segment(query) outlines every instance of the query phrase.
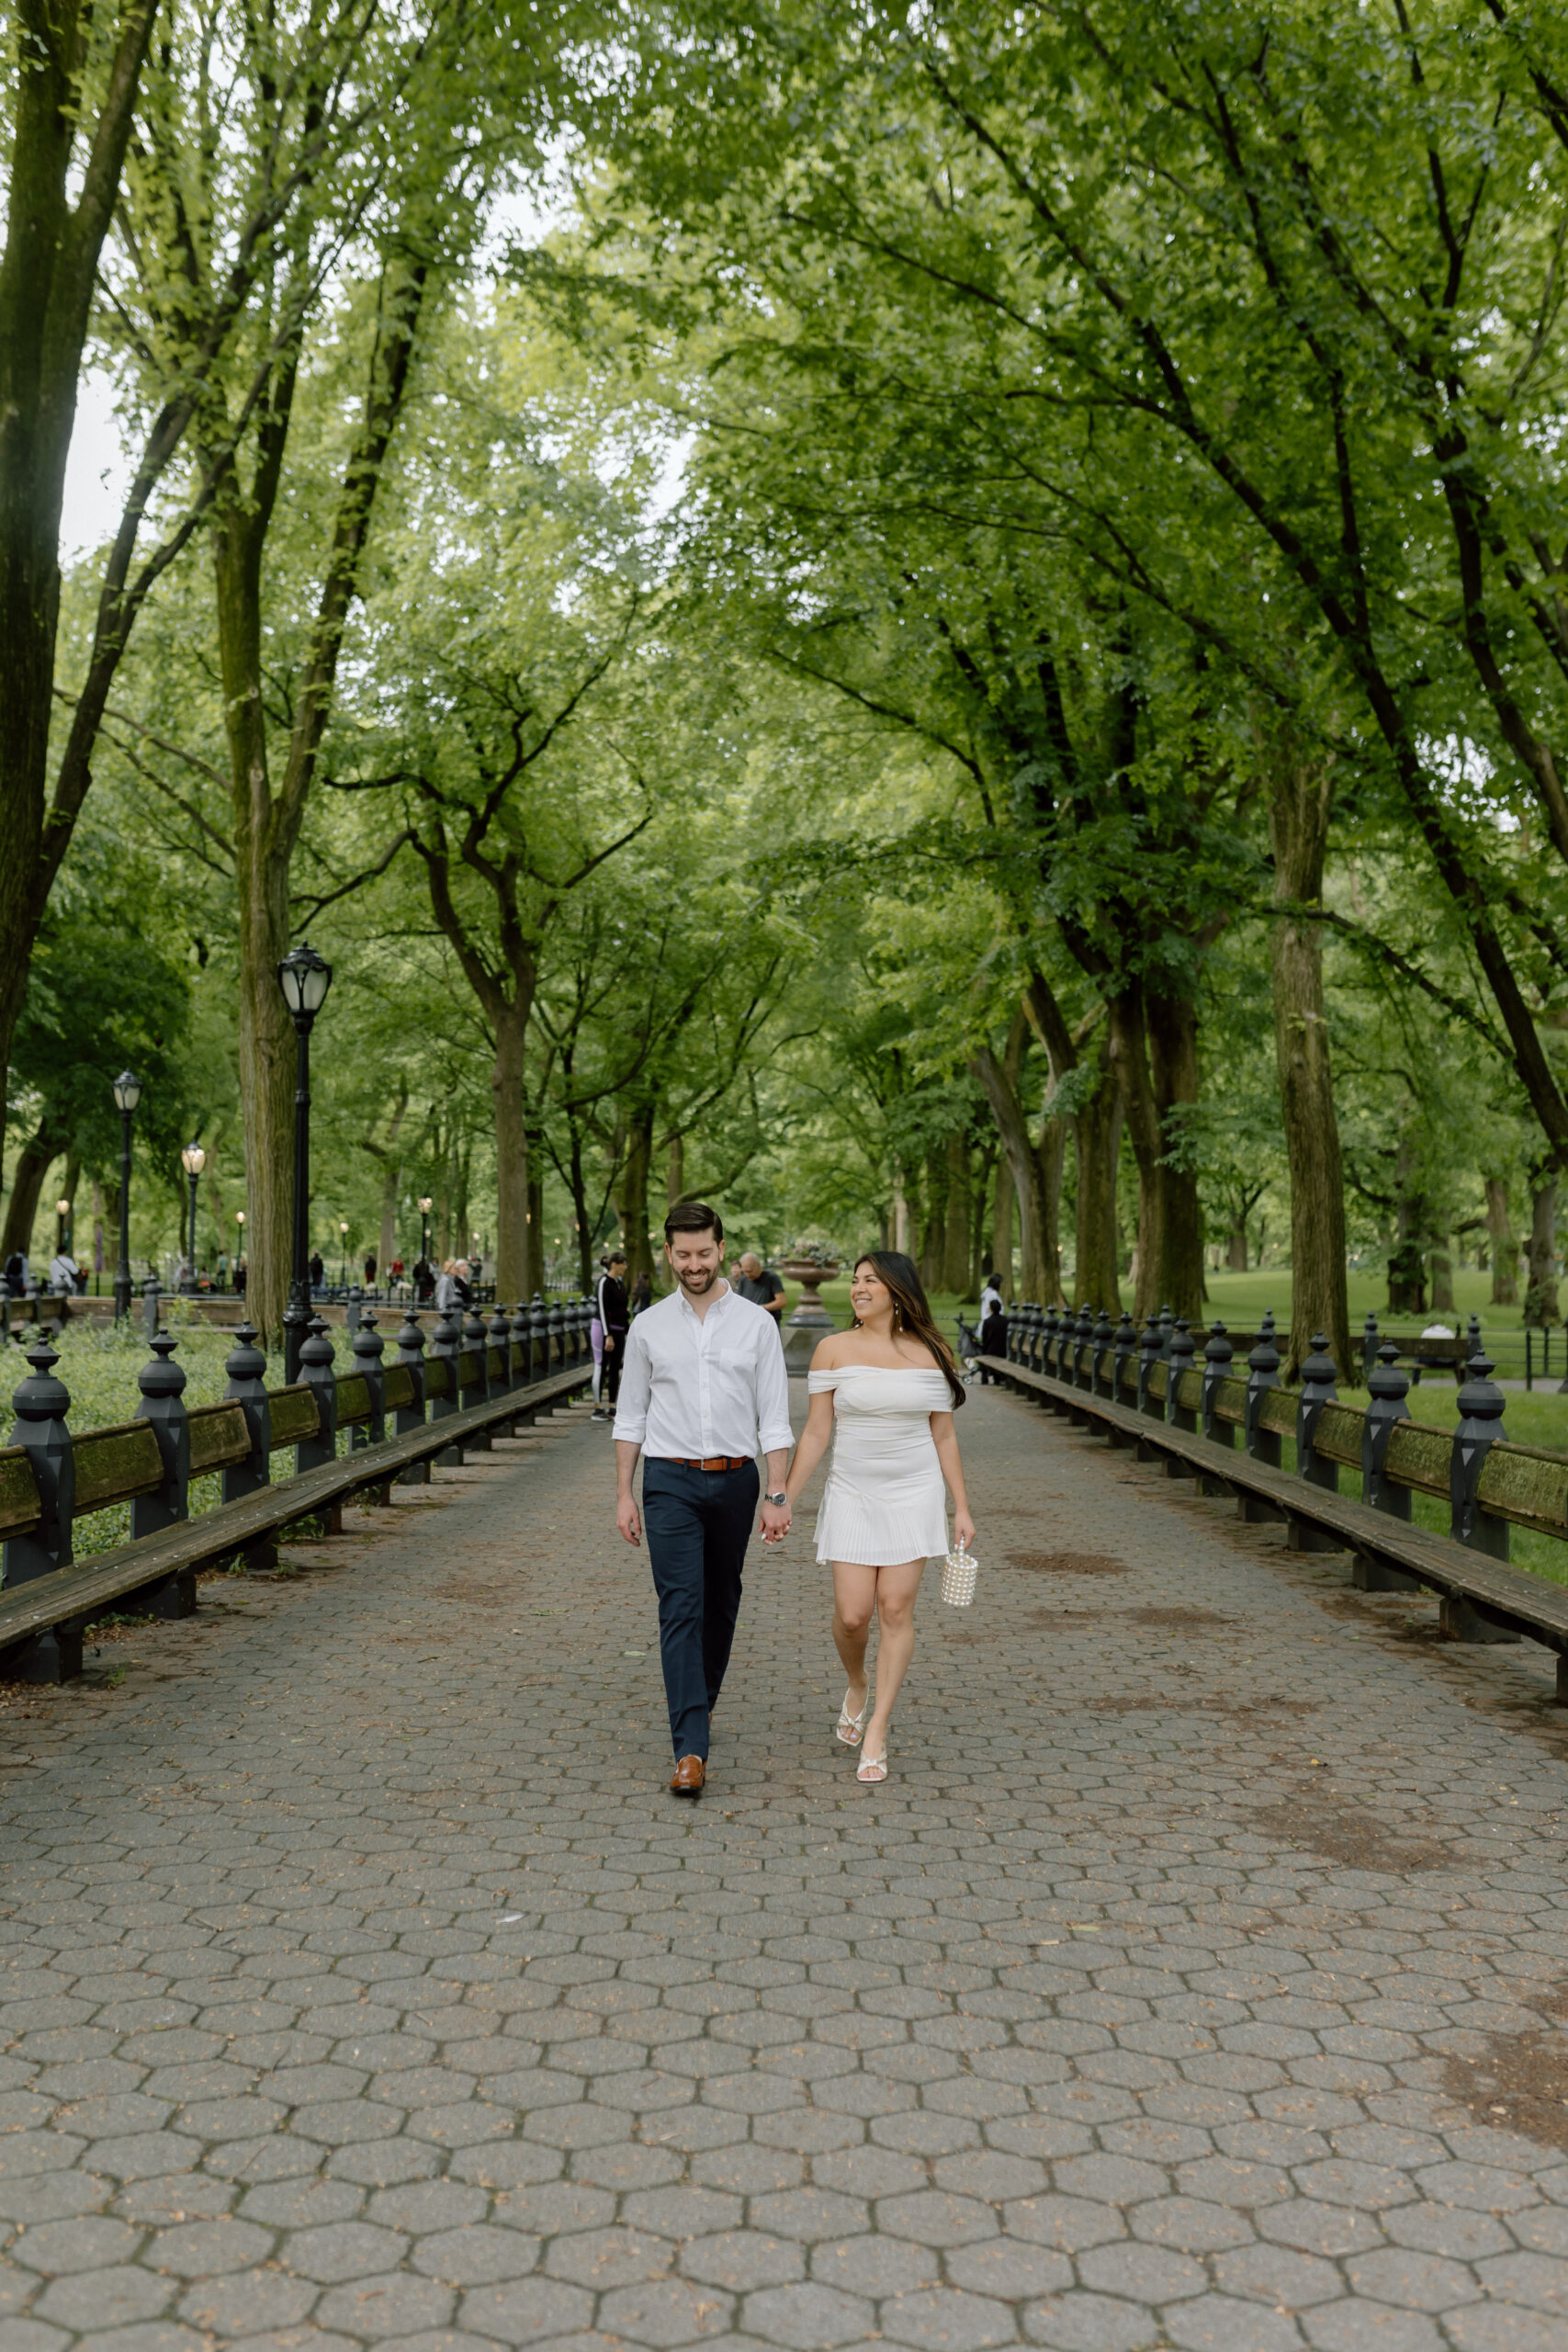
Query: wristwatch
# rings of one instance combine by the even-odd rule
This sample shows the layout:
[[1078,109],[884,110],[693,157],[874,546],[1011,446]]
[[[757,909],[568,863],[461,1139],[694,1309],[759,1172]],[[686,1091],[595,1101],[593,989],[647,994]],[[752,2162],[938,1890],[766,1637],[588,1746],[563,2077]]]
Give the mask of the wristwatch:
[[762,1498],[765,1503],[776,1507],[784,1507],[787,1502],[787,1496],[785,1492],[780,1491],[776,1493],[765,1493]]

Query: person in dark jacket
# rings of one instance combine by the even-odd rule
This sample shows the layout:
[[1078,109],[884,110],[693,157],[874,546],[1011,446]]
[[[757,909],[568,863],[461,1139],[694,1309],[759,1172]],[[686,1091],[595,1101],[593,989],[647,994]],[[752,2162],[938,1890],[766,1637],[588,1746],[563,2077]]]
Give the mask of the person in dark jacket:
[[[982,1355],[1006,1359],[1008,1329],[1006,1316],[998,1300],[985,1318],[980,1328],[980,1348]],[[981,1372],[982,1385],[1002,1385],[1000,1375],[993,1373],[982,1363]]]
[[624,1252],[614,1251],[605,1259],[596,1289],[595,1317],[602,1329],[603,1373],[598,1401],[591,1418],[600,1420],[614,1420],[630,1317],[626,1280],[627,1262]]

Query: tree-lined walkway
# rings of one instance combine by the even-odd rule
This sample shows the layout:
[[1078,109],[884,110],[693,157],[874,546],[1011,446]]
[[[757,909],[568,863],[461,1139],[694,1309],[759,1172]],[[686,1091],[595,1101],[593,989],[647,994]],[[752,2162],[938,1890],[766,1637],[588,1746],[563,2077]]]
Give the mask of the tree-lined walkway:
[[1342,1577],[992,1390],[961,1417],[984,1566],[967,1619],[929,1598],[886,1786],[863,1790],[830,1730],[840,1694],[808,1533],[753,1565],[705,1800],[671,1802],[650,1585],[612,1531],[609,1434],[577,1412],[300,1555],[293,1580],[207,1584],[199,1618],[106,1640],[85,1685],[0,1701],[0,2352],[199,2352],[202,2346],[682,2346],[716,2338],[795,2347],[1149,2346],[1554,2352],[1568,2346],[1568,1732],[1541,1653],[1439,1645],[1428,1602],[1348,1595]]

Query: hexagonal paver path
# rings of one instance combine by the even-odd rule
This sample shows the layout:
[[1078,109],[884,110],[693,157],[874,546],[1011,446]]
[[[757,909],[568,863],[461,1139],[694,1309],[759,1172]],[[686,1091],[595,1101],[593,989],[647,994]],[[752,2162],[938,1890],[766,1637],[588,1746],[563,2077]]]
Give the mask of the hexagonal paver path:
[[1568,1742],[1540,1652],[1442,1644],[1427,1602],[1350,1595],[1342,1562],[1311,1558],[993,1390],[961,1415],[983,1558],[976,1608],[944,1611],[931,1579],[886,1787],[863,1790],[830,1732],[840,1692],[808,1530],[753,1565],[702,1805],[673,1802],[647,1564],[614,1536],[609,1431],[576,1412],[289,1557],[285,1579],[208,1584],[195,1622],[104,1636],[84,1685],[0,1704],[0,2352],[331,2352],[333,2346],[781,2347],[1226,2352],[1568,2352]]

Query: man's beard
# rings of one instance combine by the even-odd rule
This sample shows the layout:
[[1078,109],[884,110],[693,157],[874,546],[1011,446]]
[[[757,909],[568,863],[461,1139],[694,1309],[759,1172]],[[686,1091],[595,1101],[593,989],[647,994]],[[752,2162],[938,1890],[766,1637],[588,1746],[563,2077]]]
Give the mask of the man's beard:
[[684,1289],[702,1295],[711,1288],[720,1270],[716,1266],[704,1272],[682,1271],[677,1278]]

